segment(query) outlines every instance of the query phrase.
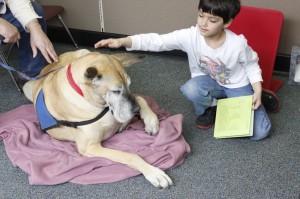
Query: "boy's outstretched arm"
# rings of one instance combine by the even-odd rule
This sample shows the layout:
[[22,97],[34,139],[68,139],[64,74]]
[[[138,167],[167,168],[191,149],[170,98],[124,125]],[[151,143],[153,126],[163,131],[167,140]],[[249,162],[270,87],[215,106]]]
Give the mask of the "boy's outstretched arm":
[[94,46],[96,48],[102,47],[117,48],[123,47],[127,48],[131,48],[132,45],[132,41],[130,37],[123,37],[125,38],[111,39],[113,38],[101,40],[97,42]]

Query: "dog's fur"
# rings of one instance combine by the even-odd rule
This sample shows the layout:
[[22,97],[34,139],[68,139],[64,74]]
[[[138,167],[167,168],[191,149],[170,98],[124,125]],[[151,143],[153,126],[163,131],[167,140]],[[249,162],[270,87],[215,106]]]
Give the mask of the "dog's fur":
[[[105,148],[101,146],[101,142],[124,128],[130,121],[138,110],[145,124],[145,130],[151,135],[157,134],[159,127],[159,120],[142,97],[132,95],[129,90],[130,79],[123,67],[128,66],[143,59],[140,55],[124,53],[108,55],[83,49],[72,52],[65,53],[59,56],[59,61],[48,65],[42,70],[41,75],[62,65],[64,67],[49,74],[45,77],[39,80],[27,82],[23,88],[25,96],[35,104],[38,93],[42,88],[44,93],[45,103],[52,116],[59,120],[76,121],[82,121],[94,118],[108,105],[110,111],[97,121],[87,125],[79,126],[75,128],[65,126],[61,126],[47,130],[48,135],[59,140],[72,141],[76,143],[79,153],[84,156],[93,157],[103,157],[119,163],[125,164],[141,172],[145,177],[149,181],[155,186],[165,188],[173,184],[171,179],[162,170],[147,163],[137,155],[117,150]],[[79,95],[71,86],[66,77],[67,66],[71,63],[71,69],[74,81],[79,86],[83,93],[83,96]]]

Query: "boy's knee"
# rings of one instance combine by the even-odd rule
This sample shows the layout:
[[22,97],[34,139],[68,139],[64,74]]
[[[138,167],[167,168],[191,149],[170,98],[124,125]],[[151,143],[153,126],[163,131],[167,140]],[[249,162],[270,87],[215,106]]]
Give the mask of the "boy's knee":
[[180,88],[181,93],[185,96],[186,96],[186,90],[185,85],[182,85]]
[[253,141],[258,141],[263,139],[269,136],[269,132],[267,133],[263,133],[257,134],[251,137],[250,139]]
[[269,136],[271,128],[271,124],[269,123],[264,124],[266,125],[259,127],[261,128],[256,128],[254,134],[250,139],[254,141],[262,140],[263,139]]
[[191,99],[192,99],[196,92],[194,89],[194,87],[190,84],[185,84],[181,86],[180,89],[181,92],[186,98]]

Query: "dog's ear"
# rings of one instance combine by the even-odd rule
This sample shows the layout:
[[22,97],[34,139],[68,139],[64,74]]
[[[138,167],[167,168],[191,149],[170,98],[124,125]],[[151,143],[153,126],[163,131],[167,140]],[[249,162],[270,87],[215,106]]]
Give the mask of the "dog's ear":
[[90,80],[96,79],[94,78],[101,79],[102,77],[102,75],[98,73],[97,69],[94,67],[89,67],[85,72],[85,74],[84,74],[86,78],[87,78]]
[[120,59],[120,61],[124,67],[127,67],[135,63],[143,60],[146,56],[146,55],[141,54],[125,53],[120,53],[118,54],[114,54],[111,56],[115,56],[119,61]]

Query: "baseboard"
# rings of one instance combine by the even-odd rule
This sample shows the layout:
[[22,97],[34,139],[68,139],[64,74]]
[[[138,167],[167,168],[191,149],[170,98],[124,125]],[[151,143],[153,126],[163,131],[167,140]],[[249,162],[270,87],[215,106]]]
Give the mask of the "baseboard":
[[[128,35],[111,33],[102,32],[90,31],[75,29],[69,29],[72,34],[75,40],[78,45],[83,46],[93,47],[96,42],[103,39],[112,38],[118,38],[127,36]],[[50,26],[48,26],[48,35],[51,40],[51,41],[56,42],[72,44],[71,40],[67,34],[64,28],[60,27]],[[288,72],[289,70],[291,54],[284,54],[278,53],[276,57],[274,69],[276,71],[284,72]],[[167,54],[177,56],[187,56],[184,52],[175,50],[177,51],[162,52],[164,53],[162,54]]]
[[278,53],[276,56],[274,70],[276,71],[285,72],[289,72],[291,56],[290,54],[284,54]]

